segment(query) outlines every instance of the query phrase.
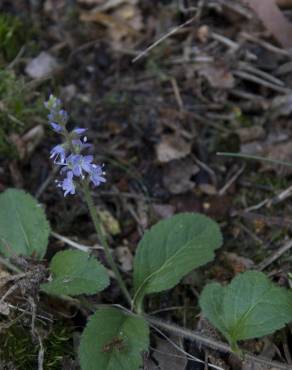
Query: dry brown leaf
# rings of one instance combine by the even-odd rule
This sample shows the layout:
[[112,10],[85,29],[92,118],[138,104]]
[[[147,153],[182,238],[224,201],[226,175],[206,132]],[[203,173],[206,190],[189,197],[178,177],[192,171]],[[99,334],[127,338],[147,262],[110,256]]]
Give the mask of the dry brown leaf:
[[224,252],[223,255],[224,262],[232,269],[235,274],[240,273],[253,268],[254,267],[254,263],[251,259],[240,256],[235,253]]
[[265,27],[284,48],[292,48],[292,24],[285,17],[276,4],[274,0],[241,0],[250,6],[262,22]]
[[167,204],[153,204],[152,207],[154,213],[157,218],[162,219],[168,218],[174,215],[175,211],[175,207],[173,205]]
[[108,210],[104,209],[98,209],[98,214],[102,223],[102,225],[104,228],[109,234],[114,236],[120,234],[121,231],[119,222],[118,221]]
[[116,248],[115,251],[117,258],[120,263],[122,271],[127,272],[131,271],[133,266],[133,256],[127,246],[120,246]]
[[186,157],[191,151],[191,143],[186,142],[184,139],[176,135],[162,135],[161,140],[156,146],[156,152],[157,158],[159,162],[164,163],[169,162],[176,159],[180,159]]
[[204,77],[209,83],[213,88],[228,89],[234,87],[235,81],[235,80],[231,72],[224,66],[217,65],[213,65],[205,64],[199,71],[199,75]]
[[[269,135],[265,142],[256,141],[245,144],[241,146],[241,152],[245,154],[252,155],[257,155],[267,159],[284,161],[292,163],[292,139],[287,140],[287,136],[284,132],[279,134]],[[288,175],[292,174],[292,168],[287,166],[269,163],[263,161],[259,164],[261,164],[261,171],[266,171],[273,170],[280,175]]]
[[35,150],[42,140],[44,136],[44,129],[42,125],[39,125],[32,128],[22,136],[21,137],[17,134],[13,133],[10,137],[10,141],[14,144],[18,152],[20,160],[28,159]]
[[126,2],[115,8],[109,13],[96,9],[90,12],[82,12],[79,18],[83,21],[90,22],[96,22],[101,24],[107,27],[110,38],[115,46],[120,47],[121,40],[125,41],[125,39],[131,39],[139,35],[139,33],[143,26],[143,21],[141,13],[138,7],[133,3]]
[[264,138],[266,133],[263,127],[261,126],[254,126],[252,127],[243,127],[236,130],[236,132],[240,139],[241,143],[246,143]]
[[167,190],[173,194],[181,194],[191,190],[195,187],[195,183],[192,180],[192,176],[196,175],[199,171],[198,166],[189,158],[185,159],[172,161],[166,164],[163,170],[163,183]]
[[156,341],[157,345],[156,348],[156,352],[154,349],[154,353],[153,357],[157,360],[159,364],[159,368],[162,370],[185,370],[188,361],[187,356],[183,352],[183,348],[181,352],[177,347],[182,347],[181,340],[174,336],[168,338],[175,343],[175,346],[170,343],[170,342],[160,338],[156,337]]

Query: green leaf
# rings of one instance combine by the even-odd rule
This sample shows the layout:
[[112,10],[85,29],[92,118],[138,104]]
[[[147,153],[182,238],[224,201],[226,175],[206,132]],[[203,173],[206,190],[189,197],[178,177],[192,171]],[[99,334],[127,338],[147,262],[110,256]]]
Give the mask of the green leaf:
[[281,328],[287,323],[292,321],[292,297],[291,292],[272,283],[263,273],[250,271],[241,274],[234,278],[228,286],[223,287],[216,283],[209,284],[204,289],[200,298],[200,305],[204,315],[228,340],[233,348],[236,348],[237,341],[242,340],[259,337],[272,333]]
[[192,213],[182,213],[161,221],[155,225],[148,231],[144,235],[138,246],[138,249],[134,261],[134,283],[135,297],[136,301],[141,301],[144,295],[149,293],[158,292],[171,288],[177,284],[181,278],[195,268],[207,263],[214,258],[214,250],[220,246],[222,242],[222,238],[220,230],[216,223],[204,215]]
[[109,285],[109,279],[108,274],[104,266],[93,257],[90,256],[85,252],[74,250],[67,250],[56,253],[51,262],[50,267],[53,277],[53,281],[41,285],[41,289],[47,293],[54,295],[69,295],[73,296],[81,294],[93,294],[103,290]]
[[143,318],[134,316],[130,316],[115,308],[110,308],[106,309],[99,309],[90,319],[82,335],[79,351],[79,356],[82,370],[138,370],[142,363],[142,359],[141,352],[147,351],[149,344],[149,327]]
[[28,256],[33,256],[40,259],[45,255],[47,247],[50,228],[44,212],[43,210],[36,200],[29,194],[21,190],[15,189],[9,189],[0,195],[0,252],[7,256],[19,255]]

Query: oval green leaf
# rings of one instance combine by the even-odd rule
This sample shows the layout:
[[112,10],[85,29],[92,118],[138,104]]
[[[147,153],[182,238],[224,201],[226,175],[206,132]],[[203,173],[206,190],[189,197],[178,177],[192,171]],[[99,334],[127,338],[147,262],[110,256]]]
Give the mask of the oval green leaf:
[[0,252],[6,256],[12,256],[16,255],[31,256],[40,259],[45,255],[47,247],[50,228],[44,212],[39,203],[29,194],[22,190],[14,189],[9,189],[0,195]]
[[109,285],[109,276],[104,266],[93,257],[92,257],[85,252],[74,250],[67,250],[56,253],[51,262],[50,267],[53,277],[52,281],[41,285],[42,290],[49,294],[56,295],[65,295],[74,296],[82,294],[93,294],[103,290]]
[[80,362],[82,370],[138,370],[142,363],[142,352],[147,351],[149,344],[149,327],[143,318],[134,316],[130,316],[115,308],[109,308],[105,309],[99,309],[90,319],[81,337],[81,341],[79,351]]
[[250,271],[241,274],[234,278],[228,286],[223,287],[217,283],[213,283],[206,286],[203,291],[200,298],[200,304],[202,311],[205,316],[227,339],[233,348],[237,348],[237,341],[260,337],[271,333],[281,328],[287,323],[292,321],[292,297],[291,292],[274,284],[261,272]]
[[141,301],[144,295],[150,293],[159,292],[174,287],[181,279],[193,269],[205,264],[213,259],[215,250],[222,244],[222,236],[218,224],[206,216],[194,213],[182,213],[161,221],[155,225],[148,231],[144,235],[138,246],[137,252],[134,261],[134,279],[135,301]]

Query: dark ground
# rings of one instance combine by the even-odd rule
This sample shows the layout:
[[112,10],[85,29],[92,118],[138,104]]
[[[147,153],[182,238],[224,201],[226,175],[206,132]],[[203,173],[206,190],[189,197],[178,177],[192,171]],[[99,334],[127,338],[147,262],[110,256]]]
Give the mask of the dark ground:
[[[292,162],[292,138],[291,121],[292,103],[291,54],[280,46],[261,25],[252,12],[238,1],[158,1],[48,0],[44,1],[0,1],[0,66],[0,192],[9,187],[20,187],[35,195],[44,206],[53,229],[59,236],[50,240],[45,266],[57,250],[68,248],[59,235],[92,247],[98,243],[84,205],[78,195],[65,199],[54,183],[56,174],[48,157],[50,148],[59,141],[46,125],[46,113],[41,104],[51,92],[60,97],[71,116],[70,125],[87,127],[99,161],[105,163],[108,182],[95,192],[96,200],[125,278],[130,282],[133,254],[143,231],[155,222],[178,212],[187,211],[203,212],[220,223],[225,241],[214,262],[187,277],[174,290],[148,299],[148,312],[159,311],[161,317],[191,329],[204,325],[199,318],[198,294],[209,280],[227,282],[239,272],[254,268],[265,271],[280,286],[291,286],[291,255],[289,251],[271,261],[270,257],[289,241],[292,225],[290,197],[292,193],[290,168],[260,162],[217,156],[217,152],[241,152]],[[15,307],[8,316],[2,316],[0,348],[1,369],[36,369],[40,343],[35,343],[30,334],[32,312],[28,297],[34,296],[36,303],[36,325],[41,329],[45,356],[45,369],[76,369],[74,350],[89,312],[85,309],[41,295],[39,300],[29,277],[22,293],[11,297],[10,301]],[[291,364],[291,326],[273,336],[260,340],[247,341],[245,345],[253,354],[261,354],[266,347],[265,357]],[[206,352],[194,343],[185,340],[185,349],[195,356],[226,369],[239,369],[229,357],[212,350]],[[103,294],[93,299],[95,303],[124,302],[117,287],[112,285]],[[174,28],[193,18],[190,22],[179,28],[142,57],[140,53]],[[189,361],[188,365],[171,363],[167,369],[204,369],[198,363]],[[30,272],[39,269],[33,261],[22,261]],[[32,62],[42,51],[48,54],[35,66]],[[153,335],[152,346],[157,348],[161,339]],[[14,29],[11,39],[7,35],[7,29]],[[156,368],[164,369],[163,365],[156,359]],[[50,67],[46,70],[46,58],[50,58]],[[149,358],[156,358],[154,348]],[[285,10],[288,17],[292,14],[289,8]],[[1,266],[0,276],[7,273]],[[144,368],[152,369],[150,361]],[[105,256],[96,251],[102,260]]]

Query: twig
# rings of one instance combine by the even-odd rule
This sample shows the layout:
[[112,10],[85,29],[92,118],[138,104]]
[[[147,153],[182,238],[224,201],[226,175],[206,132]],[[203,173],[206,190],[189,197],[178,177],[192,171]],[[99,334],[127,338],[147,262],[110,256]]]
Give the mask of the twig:
[[25,51],[25,46],[22,46],[16,56],[9,64],[6,68],[7,69],[13,69],[20,59],[24,53]]
[[57,166],[56,165],[50,173],[45,180],[38,189],[35,194],[35,198],[38,199],[40,198],[43,193],[49,185],[54,178],[58,171],[59,170]]
[[239,68],[252,73],[257,76],[267,80],[274,84],[281,86],[285,86],[284,82],[281,80],[273,76],[272,75],[258,69],[251,65],[244,62],[239,62]]
[[248,207],[242,211],[233,213],[233,217],[234,216],[241,213],[242,212],[247,213],[252,211],[257,210],[265,206],[268,207],[269,207],[272,205],[278,204],[292,195],[292,186],[291,186],[286,189],[278,194],[277,194],[270,198],[267,198],[256,204],[252,206]]
[[170,79],[173,89],[174,93],[178,106],[181,112],[182,111],[184,110],[184,106],[179,89],[177,82],[177,80],[173,77],[170,78]]
[[[210,35],[210,37],[219,42],[230,48],[231,52],[235,52],[240,49],[240,45],[234,41],[222,35],[212,32]],[[247,50],[246,52],[246,56],[249,60],[254,61],[255,61],[258,59],[256,55]]]
[[246,227],[246,226],[239,222],[237,222],[238,226],[242,228],[248,236],[252,238],[253,240],[261,245],[263,245],[264,244],[262,240],[254,233]]
[[[181,337],[196,341],[203,344],[208,347],[218,350],[225,353],[233,353],[229,345],[217,341],[211,338],[206,337],[196,331],[192,331],[161,320],[150,316],[144,316],[147,321],[151,324],[173,333]],[[262,364],[266,366],[274,367],[283,370],[292,370],[292,366],[291,366],[274,361],[267,360],[267,359],[260,356],[255,356],[249,353],[244,351],[243,353],[246,360],[254,361],[254,362]]]
[[219,156],[232,157],[245,159],[254,160],[265,162],[278,165],[283,165],[288,167],[292,167],[292,163],[290,162],[280,160],[276,160],[259,156],[255,155],[251,155],[243,153],[239,153],[221,152],[220,152],[215,153]]
[[240,169],[232,176],[222,188],[218,191],[218,195],[223,196],[229,188],[238,178],[243,172],[246,166],[245,167],[245,163],[244,165],[242,165]]
[[[155,330],[163,337],[177,350],[186,356],[190,360],[204,364],[206,362],[202,360],[190,354],[180,347],[166,335],[159,329],[154,325],[152,323],[151,327]],[[215,365],[208,363],[208,365],[211,369],[212,368],[219,370],[224,370],[224,369]],[[170,355],[174,357],[179,357],[181,356],[176,356],[172,354],[168,353],[165,353],[156,349],[154,349],[154,351],[162,353],[169,356]]]
[[143,57],[145,57],[148,53],[165,40],[169,37],[174,34],[179,30],[188,25],[195,20],[195,17],[192,17],[192,18],[188,20],[182,24],[174,28],[170,31],[164,35],[147,48],[138,55],[132,60],[132,63],[134,63]]
[[20,269],[14,265],[6,259],[1,256],[0,257],[0,264],[2,264],[7,268],[12,271],[18,273],[22,273],[21,269]]
[[264,270],[265,268],[274,262],[279,258],[286,252],[290,249],[292,248],[292,239],[291,239],[287,242],[280,248],[271,255],[265,259],[258,265],[256,269],[260,271]]
[[282,87],[274,84],[252,74],[238,70],[236,70],[232,72],[234,75],[243,79],[246,80],[253,82],[271,89],[272,90],[285,94],[291,93],[291,90],[287,88]]
[[51,235],[57,239],[71,246],[72,247],[85,252],[89,252],[94,249],[97,249],[101,250],[105,249],[101,246],[92,247],[81,244],[74,241],[53,231],[51,231]]
[[282,49],[271,44],[266,41],[260,39],[246,32],[242,32],[241,31],[240,36],[246,40],[254,42],[258,44],[267,50],[275,53],[278,54],[290,57],[292,56],[292,53],[284,49]]
[[213,184],[216,185],[217,183],[217,179],[215,171],[206,164],[200,160],[194,155],[192,154],[191,156],[193,160],[194,160],[197,165],[207,172],[212,180]]

